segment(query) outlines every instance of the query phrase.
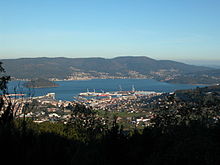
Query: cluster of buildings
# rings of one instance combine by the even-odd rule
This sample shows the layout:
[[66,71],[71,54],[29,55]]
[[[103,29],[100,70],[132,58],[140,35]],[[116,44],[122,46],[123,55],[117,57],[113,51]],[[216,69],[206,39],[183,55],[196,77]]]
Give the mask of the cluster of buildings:
[[[82,104],[95,110],[106,112],[110,115],[110,114],[114,114],[118,115],[118,121],[123,123],[124,122],[134,125],[138,125],[142,124],[147,125],[152,115],[146,108],[148,103],[145,101],[157,96],[161,96],[161,93],[152,92],[146,91],[120,91],[122,92],[106,93],[101,96],[94,92],[86,98],[80,96],[78,100],[69,101],[57,100],[55,98],[55,93],[49,93],[43,96],[33,97],[24,97],[26,96],[19,97],[9,96],[5,96],[5,100],[10,99],[9,104],[11,101],[14,115],[18,118],[22,118],[24,117],[33,119],[34,122],[39,123],[48,121],[53,122],[61,122],[66,123],[70,119],[76,105],[78,104]],[[5,102],[5,108],[9,105]]]
[[91,97],[90,99],[82,100],[82,103],[86,105],[87,106],[91,107],[95,110],[106,112],[108,114],[116,114],[118,117],[117,121],[118,120],[119,122],[137,126],[141,124],[142,125],[149,125],[149,120],[151,119],[152,115],[151,111],[150,111],[146,108],[149,103],[145,100],[148,100],[161,95],[162,93],[151,92],[145,91],[130,91],[123,95],[118,95],[115,97],[106,97],[102,98],[98,97]]
[[72,111],[77,103],[74,101],[63,101],[59,100],[59,101],[55,99],[55,93],[49,93],[44,96],[33,97],[5,96],[3,98],[4,102],[4,106],[1,110],[0,115],[4,112],[6,108],[10,106],[10,107],[13,111],[13,115],[17,118],[30,118],[34,120],[32,121],[39,123],[47,121],[55,122],[57,121],[66,123],[71,117]]

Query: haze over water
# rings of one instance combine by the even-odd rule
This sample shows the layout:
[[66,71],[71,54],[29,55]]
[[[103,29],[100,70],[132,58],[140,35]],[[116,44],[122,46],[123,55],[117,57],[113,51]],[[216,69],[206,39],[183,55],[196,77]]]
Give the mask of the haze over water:
[[[198,87],[198,86],[201,87],[201,85],[197,85],[177,84],[172,84],[158,81],[150,79],[95,79],[91,80],[87,80],[67,81],[60,81],[54,82],[60,85],[59,87],[47,88],[41,88],[33,89],[34,95],[35,96],[39,96],[44,95],[48,93],[55,93],[56,95],[56,99],[59,100],[65,100],[72,101],[74,96],[75,98],[79,93],[84,92],[88,91],[86,90],[100,92],[103,90],[105,92],[124,90],[125,91],[131,91],[132,89],[132,85],[134,85],[135,89],[135,90],[140,91],[144,90],[145,91],[166,92],[174,92],[175,90],[182,89],[190,89]],[[13,93],[13,88],[19,84],[20,84],[21,87],[24,82],[17,81],[13,81],[9,83],[9,91]],[[28,92],[28,89],[23,87],[22,87],[24,91]]]

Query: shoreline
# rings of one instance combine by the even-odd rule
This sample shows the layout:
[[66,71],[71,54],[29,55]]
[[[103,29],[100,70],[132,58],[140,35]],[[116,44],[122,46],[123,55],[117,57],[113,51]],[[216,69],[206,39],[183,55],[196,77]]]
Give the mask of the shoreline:
[[[122,79],[133,79],[144,80],[142,79],[151,80],[155,80],[157,81],[166,83],[171,84],[176,84],[191,85],[198,85],[209,86],[218,85],[216,84],[203,84],[197,83],[199,84],[195,83],[196,84],[192,83],[176,83],[168,82],[160,80],[149,78],[127,78],[123,77],[125,78],[98,78],[82,79],[58,79],[54,80],[48,79],[53,82],[68,81],[83,81],[98,80],[107,80]],[[24,81],[22,82],[28,81],[32,81],[29,79],[14,79],[10,81]],[[34,87],[37,88],[49,88],[47,87]],[[58,87],[60,86],[55,86]]]
[[[118,79],[150,79],[155,80],[157,79],[147,78],[92,78],[88,79],[55,79],[57,80],[47,79],[54,82],[61,81],[82,81],[97,80],[102,80],[111,79],[109,80]],[[12,79],[14,80],[10,80],[13,81],[31,81],[31,79]]]

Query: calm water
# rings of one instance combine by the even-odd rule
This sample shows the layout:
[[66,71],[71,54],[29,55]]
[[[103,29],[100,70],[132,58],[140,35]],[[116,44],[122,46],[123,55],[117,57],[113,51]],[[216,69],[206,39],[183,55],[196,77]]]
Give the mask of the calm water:
[[[135,89],[138,90],[152,91],[159,92],[172,92],[178,89],[190,89],[195,88],[202,85],[196,85],[176,84],[172,84],[161,82],[155,80],[149,79],[95,79],[91,80],[65,81],[61,81],[55,82],[60,85],[59,87],[47,88],[42,88],[34,89],[30,92],[34,93],[34,96],[39,96],[44,95],[51,92],[56,94],[56,99],[61,100],[65,100],[72,101],[74,96],[76,96],[80,93],[82,92],[86,92],[87,90],[92,91],[101,92],[101,90],[106,91],[104,92],[113,91],[117,91],[121,89],[126,91],[131,90],[132,90],[132,85],[134,85]],[[24,82],[16,81],[14,81],[9,83],[9,91],[13,93],[13,88],[17,86],[19,83],[20,89],[21,91],[21,87],[24,93],[28,91],[29,90],[21,86]]]

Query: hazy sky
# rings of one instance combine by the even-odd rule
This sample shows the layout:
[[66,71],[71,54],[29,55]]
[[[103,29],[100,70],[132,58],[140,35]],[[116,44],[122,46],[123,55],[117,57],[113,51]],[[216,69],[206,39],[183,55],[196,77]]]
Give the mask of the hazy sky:
[[0,0],[0,58],[39,57],[45,56],[50,57],[64,56],[65,57],[104,57],[109,58],[118,56],[139,55],[143,55],[158,59],[189,60],[220,60],[220,0]]

